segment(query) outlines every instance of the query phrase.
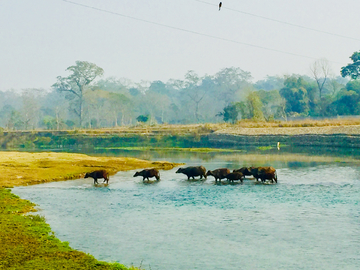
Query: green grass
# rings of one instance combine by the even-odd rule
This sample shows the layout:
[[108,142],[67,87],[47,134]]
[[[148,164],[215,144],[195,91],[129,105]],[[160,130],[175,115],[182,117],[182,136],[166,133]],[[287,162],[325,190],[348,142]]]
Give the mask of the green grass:
[[269,146],[260,146],[262,147],[258,147],[256,148],[263,151],[267,150],[270,150],[274,148],[275,147]]
[[11,193],[9,189],[0,188],[0,269],[92,269],[106,269],[117,270],[138,269],[133,267],[128,268],[118,263],[109,263],[96,260],[93,256],[80,251],[72,249],[67,242],[63,242],[56,238],[46,222],[44,217],[37,215],[24,214],[34,210],[34,204],[29,201],[21,199],[17,196]]

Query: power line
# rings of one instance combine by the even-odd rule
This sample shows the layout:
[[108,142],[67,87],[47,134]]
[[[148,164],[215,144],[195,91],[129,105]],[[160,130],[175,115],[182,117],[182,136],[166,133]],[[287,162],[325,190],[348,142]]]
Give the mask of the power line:
[[[222,9],[225,9],[251,16],[259,18],[266,20],[275,22],[287,25],[294,27],[300,28],[316,32],[334,36],[342,38],[349,39],[353,40],[360,41],[360,39],[352,37],[342,35],[325,31],[309,27],[304,26],[275,19],[247,12],[222,6]],[[217,7],[217,5],[205,1],[199,0],[195,0],[195,1]]]
[[232,43],[258,48],[266,50],[280,53],[305,58],[316,60],[317,58],[309,56],[279,50],[253,44],[241,42],[235,40],[224,38],[195,31],[173,26],[168,25],[160,23],[139,18],[123,14],[116,12],[103,9],[92,6],[87,5],[74,2],[73,1],[63,0],[64,2],[75,5],[87,8],[106,13],[130,19],[147,23],[159,26],[184,32],[215,39],[225,41]]

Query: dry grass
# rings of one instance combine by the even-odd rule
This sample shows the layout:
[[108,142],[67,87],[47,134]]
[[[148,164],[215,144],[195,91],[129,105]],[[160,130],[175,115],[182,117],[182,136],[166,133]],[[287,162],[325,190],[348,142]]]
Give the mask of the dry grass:
[[332,134],[360,135],[360,119],[354,118],[347,119],[325,119],[320,121],[310,120],[284,121],[265,122],[239,121],[237,124],[226,127],[222,129],[218,129],[215,133],[238,135],[294,135],[313,134],[317,135]]
[[239,121],[234,125],[236,126],[250,128],[262,128],[285,127],[314,127],[337,126],[343,126],[360,125],[360,118],[343,118],[341,119],[326,119],[318,120],[306,119],[302,120],[284,121],[261,122],[257,122],[246,120]]
[[10,187],[23,185],[36,184],[44,182],[57,181],[81,178],[88,172],[99,169],[106,169],[110,174],[114,174],[119,171],[132,170],[132,169],[153,167],[163,169],[170,169],[178,165],[177,163],[163,162],[153,162],[134,158],[110,157],[94,157],[82,154],[57,153],[49,152],[38,153],[18,152],[0,152],[0,187]]
[[[335,127],[341,128],[344,127],[360,127],[360,118],[352,117],[347,118],[314,120],[309,119],[288,121],[272,121],[268,122],[245,120],[238,121],[236,124],[222,123],[191,124],[187,125],[171,125],[167,124],[157,125],[150,125],[126,126],[111,128],[89,129],[66,130],[62,131],[44,131],[47,132],[52,132],[72,135],[77,134],[100,135],[115,135],[117,134],[138,135],[202,135],[220,131],[225,134],[227,130],[232,131],[236,129],[240,129],[249,128],[247,129],[258,128],[270,129],[277,128],[304,128]],[[31,133],[35,131],[13,131],[9,133]],[[41,132],[41,129],[36,131]],[[360,135],[360,128],[358,132]]]
[[312,155],[296,153],[297,154],[285,153],[281,153],[281,151],[277,154],[270,154],[265,152],[264,154],[245,154],[231,153],[224,155],[219,154],[216,158],[226,161],[236,161],[239,163],[239,167],[246,166],[254,166],[258,164],[264,166],[267,164],[272,164],[278,162],[283,164],[296,162],[307,163],[315,162],[322,163],[332,163],[336,162],[347,163],[359,164],[359,159],[351,157],[344,157]]
[[94,130],[79,130],[80,133],[108,133],[110,134],[115,132],[122,133],[165,133],[170,132],[175,134],[192,133],[204,133],[213,132],[218,130],[236,126],[248,128],[263,128],[286,127],[313,127],[336,126],[343,126],[360,125],[360,118],[352,117],[347,118],[327,119],[316,120],[308,119],[300,120],[282,121],[278,120],[267,122],[263,121],[243,120],[239,121],[235,124],[223,123],[189,124],[190,125],[172,125],[166,124],[149,126],[143,125],[128,127],[105,128]]

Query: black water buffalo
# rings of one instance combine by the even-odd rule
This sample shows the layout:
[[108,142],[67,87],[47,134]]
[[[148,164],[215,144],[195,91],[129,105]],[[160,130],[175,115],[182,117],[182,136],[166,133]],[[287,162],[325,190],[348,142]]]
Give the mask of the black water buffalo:
[[138,176],[142,176],[143,178],[143,182],[145,179],[149,180],[149,178],[155,177],[157,181],[158,180],[160,179],[160,174],[158,170],[156,169],[145,169],[139,172],[136,172],[134,175],[134,177]]
[[175,172],[178,173],[182,173],[186,175],[187,175],[189,181],[190,177],[191,177],[194,179],[195,176],[200,176],[200,179],[202,179],[202,177],[207,178],[206,174],[206,170],[205,167],[201,166],[196,166],[192,167],[180,168]]
[[252,176],[252,174],[249,168],[247,167],[242,167],[242,168],[235,170],[232,171],[235,172],[240,172],[245,176],[243,177],[248,176]]
[[244,177],[244,175],[240,172],[233,172],[228,174],[227,173],[226,177],[228,181],[233,182],[235,181],[233,180],[240,180],[242,184]]
[[252,174],[256,179],[258,181],[259,178],[263,182],[267,181],[265,180],[270,180],[273,184],[274,180],[277,184],[277,176],[276,169],[270,166],[271,167],[260,167],[254,168],[256,167],[251,167],[250,170]]
[[103,178],[104,179],[103,183],[104,182],[108,183],[109,179],[109,174],[104,170],[98,170],[96,171],[95,171],[88,173],[85,174],[84,178],[88,178],[90,177],[94,179],[94,184],[98,184],[97,179]]
[[219,179],[220,182],[222,178],[223,179],[226,178],[226,174],[227,176],[230,172],[231,171],[227,168],[221,168],[217,169],[213,170],[214,171],[208,170],[208,173],[207,171],[206,176],[213,176],[215,179],[215,183]]

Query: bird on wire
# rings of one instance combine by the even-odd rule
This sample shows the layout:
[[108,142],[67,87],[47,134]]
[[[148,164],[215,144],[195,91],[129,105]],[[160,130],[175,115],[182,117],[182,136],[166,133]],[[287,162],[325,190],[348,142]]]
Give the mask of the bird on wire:
[[222,6],[222,2],[220,2],[219,5],[219,12]]

